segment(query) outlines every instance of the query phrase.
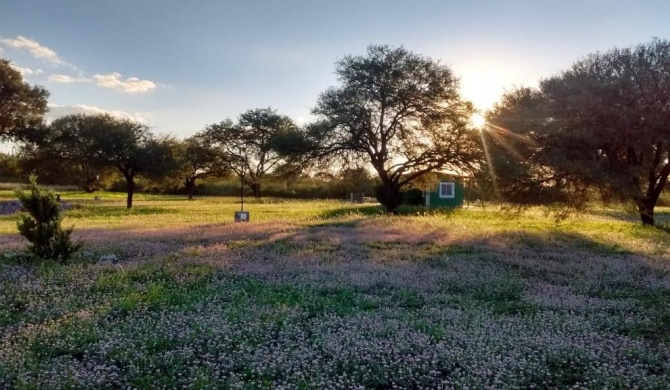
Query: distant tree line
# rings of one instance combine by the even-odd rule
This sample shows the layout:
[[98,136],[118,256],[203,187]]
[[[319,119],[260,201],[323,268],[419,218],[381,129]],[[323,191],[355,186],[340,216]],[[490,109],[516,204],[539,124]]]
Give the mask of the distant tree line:
[[559,205],[564,208],[584,209],[593,198],[634,203],[644,224],[654,225],[654,209],[670,175],[670,42],[658,39],[638,46],[593,54],[576,62],[570,69],[541,81],[538,88],[518,88],[507,92],[486,116],[487,123],[482,131],[475,131],[469,121],[475,111],[472,105],[460,97],[458,80],[448,66],[403,48],[371,45],[364,56],[346,56],[334,65],[339,84],[321,93],[313,110],[315,121],[302,126],[271,108],[250,109],[234,120],[228,119],[207,126],[187,139],[154,135],[145,124],[106,115],[69,115],[45,124],[43,116],[47,109],[48,91],[24,83],[19,73],[5,60],[0,61],[0,138],[17,142],[20,147],[18,155],[0,155],[0,178],[17,177],[33,170],[49,181],[76,183],[89,192],[108,186],[114,178],[124,181],[129,209],[138,181],[173,189],[178,188],[192,198],[199,183],[216,181],[227,183],[226,192],[239,182],[256,198],[283,186],[286,195],[299,184],[316,196],[343,195],[341,191],[376,192],[389,213],[396,213],[404,189],[420,187],[442,170],[457,170],[471,175],[468,192],[480,198],[521,205]]

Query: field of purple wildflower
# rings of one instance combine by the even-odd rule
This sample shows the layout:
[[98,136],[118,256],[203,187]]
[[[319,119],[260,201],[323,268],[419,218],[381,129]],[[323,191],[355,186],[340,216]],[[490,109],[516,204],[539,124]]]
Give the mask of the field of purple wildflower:
[[[219,388],[349,389],[436,388],[504,389],[508,388],[663,389],[670,388],[670,234],[662,229],[644,228],[620,212],[600,211],[558,223],[536,211],[513,217],[494,210],[470,209],[424,215],[418,208],[401,217],[378,216],[375,207],[351,207],[332,202],[251,204],[252,223],[231,224],[233,202],[148,200],[129,213],[113,202],[103,207],[85,204],[66,212],[66,220],[87,243],[83,254],[68,265],[18,263],[16,253],[25,243],[9,229],[16,216],[0,217],[0,253],[0,388],[35,389],[76,388],[200,389]],[[115,253],[118,262],[98,264],[97,257]]]

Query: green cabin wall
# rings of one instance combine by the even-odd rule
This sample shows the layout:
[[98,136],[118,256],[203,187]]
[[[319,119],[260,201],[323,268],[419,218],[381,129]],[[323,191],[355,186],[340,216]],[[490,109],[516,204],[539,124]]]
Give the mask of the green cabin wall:
[[454,198],[439,198],[439,183],[435,185],[433,191],[427,193],[426,196],[430,197],[428,207],[462,207],[464,200],[464,187],[462,183],[456,180],[450,179],[441,179],[440,182],[455,182],[454,191]]

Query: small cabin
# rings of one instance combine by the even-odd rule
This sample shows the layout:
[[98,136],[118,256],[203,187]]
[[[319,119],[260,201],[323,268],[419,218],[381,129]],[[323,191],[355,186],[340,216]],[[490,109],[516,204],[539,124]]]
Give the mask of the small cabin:
[[425,207],[460,207],[463,205],[465,192],[462,182],[453,178],[443,178],[434,186],[432,190],[424,192]]

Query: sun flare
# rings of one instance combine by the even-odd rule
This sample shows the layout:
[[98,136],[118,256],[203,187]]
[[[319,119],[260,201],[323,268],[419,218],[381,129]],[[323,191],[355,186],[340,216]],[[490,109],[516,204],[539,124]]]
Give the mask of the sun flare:
[[470,121],[471,125],[475,128],[478,129],[482,129],[486,123],[486,122],[485,118],[481,115],[476,113],[471,116]]

